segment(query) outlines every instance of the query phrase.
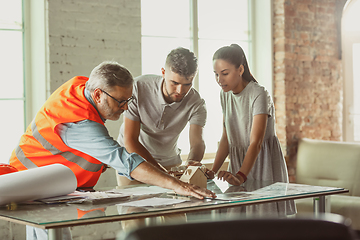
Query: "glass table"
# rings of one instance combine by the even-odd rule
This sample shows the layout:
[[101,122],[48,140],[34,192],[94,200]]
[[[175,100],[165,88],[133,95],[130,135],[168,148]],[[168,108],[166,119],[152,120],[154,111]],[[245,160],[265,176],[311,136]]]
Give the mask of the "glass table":
[[[201,200],[196,198],[177,195],[170,190],[158,194],[132,195],[123,199],[100,201],[96,204],[92,203],[32,204],[20,204],[0,207],[0,219],[44,229],[49,229],[49,239],[62,239],[62,228],[74,226],[128,220],[187,213],[192,213],[203,211],[226,209],[242,206],[262,204],[284,201],[291,201],[302,198],[314,198],[317,205],[314,209],[315,213],[320,213],[325,212],[326,206],[326,198],[333,194],[348,193],[347,189],[331,187],[314,186],[288,183],[275,183],[255,181],[248,181],[244,184],[240,186],[232,186],[224,182],[217,180],[210,180],[206,187],[217,194],[217,199],[212,199],[206,198]],[[154,198],[164,200],[169,200],[171,204],[157,205],[139,205],[135,204],[144,199],[151,203]],[[143,188],[156,188],[158,187],[141,184],[121,188],[117,187],[118,192]],[[171,203],[172,200],[182,200],[183,202],[175,203]]]

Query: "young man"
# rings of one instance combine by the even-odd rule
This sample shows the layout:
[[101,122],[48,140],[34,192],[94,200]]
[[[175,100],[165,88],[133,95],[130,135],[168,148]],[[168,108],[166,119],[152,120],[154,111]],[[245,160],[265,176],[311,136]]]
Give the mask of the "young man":
[[[162,75],[143,75],[136,78],[134,86],[134,102],[124,114],[124,122],[121,126],[118,141],[122,147],[124,145],[128,152],[136,152],[157,168],[164,171],[170,170],[172,166],[177,166],[181,164],[180,151],[177,146],[177,139],[189,121],[190,124],[189,132],[190,148],[187,165],[200,165],[205,149],[205,145],[202,135],[203,130],[206,120],[206,110],[205,101],[201,98],[199,94],[192,86],[193,80],[197,72],[197,60],[194,54],[187,49],[183,48],[178,48],[171,51],[166,58],[165,67],[161,69]],[[133,182],[129,183],[126,179],[119,176],[118,181],[119,185],[133,184]]]

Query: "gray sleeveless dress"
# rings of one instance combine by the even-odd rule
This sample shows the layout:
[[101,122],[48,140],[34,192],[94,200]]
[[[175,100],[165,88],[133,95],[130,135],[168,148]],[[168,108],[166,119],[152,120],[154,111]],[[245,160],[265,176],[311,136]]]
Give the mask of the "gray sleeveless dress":
[[[286,165],[275,129],[275,111],[273,102],[271,97],[267,90],[262,86],[255,82],[250,82],[241,93],[235,95],[232,91],[226,92],[221,91],[220,96],[223,113],[225,122],[225,126],[229,144],[229,154],[230,162],[228,171],[235,174],[239,171],[244,159],[248,148],[250,144],[250,134],[254,115],[267,114],[268,118],[266,131],[262,146],[254,165],[247,177],[250,180],[262,180],[274,182],[288,182],[288,174]],[[288,215],[296,213],[295,205],[293,201],[283,201],[276,203],[264,204],[248,206],[246,210],[257,214],[260,210],[262,215],[268,213],[282,215]]]

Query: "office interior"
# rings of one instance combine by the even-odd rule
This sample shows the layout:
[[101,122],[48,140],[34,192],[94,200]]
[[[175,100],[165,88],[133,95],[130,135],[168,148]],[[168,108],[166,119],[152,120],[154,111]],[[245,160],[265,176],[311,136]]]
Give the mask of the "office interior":
[[[180,46],[188,47],[197,54],[199,61],[199,71],[193,86],[208,99],[207,106],[210,113],[209,129],[221,128],[221,120],[212,116],[221,116],[218,98],[220,89],[216,85],[212,70],[211,57],[215,49],[234,42],[245,47],[252,73],[258,81],[268,89],[272,96],[276,111],[276,129],[286,160],[290,182],[296,183],[297,150],[299,141],[304,138],[340,142],[360,142],[360,100],[356,93],[360,88],[360,73],[357,69],[360,62],[360,38],[359,17],[353,12],[360,11],[360,0],[225,0],[221,1],[183,0],[108,0],[104,1],[88,0],[20,0],[14,7],[22,9],[21,20],[13,27],[2,24],[0,28],[2,51],[13,51],[9,44],[16,36],[6,39],[9,32],[21,35],[15,56],[2,58],[2,66],[7,74],[2,82],[7,92],[0,96],[0,104],[5,107],[5,115],[21,117],[2,119],[3,126],[14,126],[5,130],[4,136],[13,136],[9,141],[2,138],[1,162],[5,162],[25,128],[31,121],[47,97],[63,83],[75,76],[87,76],[94,67],[104,60],[115,60],[127,67],[134,77],[146,73],[160,74],[161,61],[171,49]],[[99,224],[94,227],[80,226],[72,228],[73,240],[90,239],[111,239],[121,227],[120,222]],[[11,222],[0,222],[0,236],[18,240],[25,239],[25,227]],[[208,162],[214,157],[217,142],[204,128],[204,133],[209,142],[205,156]],[[115,172],[109,170],[100,180],[101,186],[116,185]],[[121,121],[106,122],[110,135],[116,140]],[[12,88],[20,88],[19,93],[13,93]],[[159,64],[148,65],[152,59]],[[4,1],[3,11],[8,6]],[[230,21],[236,18],[238,22]],[[18,79],[11,81],[14,76]]]

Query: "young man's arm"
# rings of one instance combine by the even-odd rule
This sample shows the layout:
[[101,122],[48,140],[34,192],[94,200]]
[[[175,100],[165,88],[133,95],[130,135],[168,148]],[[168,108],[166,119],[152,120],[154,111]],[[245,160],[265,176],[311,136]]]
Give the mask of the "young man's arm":
[[139,142],[140,128],[140,122],[138,121],[134,121],[124,116],[124,142],[126,150],[130,153],[134,152],[138,154],[144,158],[147,161],[153,165],[157,168],[162,171],[167,172],[165,168],[155,160],[146,148]]
[[229,153],[229,145],[224,120],[223,121],[223,129],[221,139],[220,139],[218,148],[216,152],[215,159],[211,169],[207,173],[211,179],[215,177],[215,175],[219,170],[223,164]]
[[202,160],[205,150],[205,143],[203,139],[203,127],[199,125],[195,124],[191,124],[189,130],[190,151],[188,157],[187,161],[187,165],[192,165],[199,166],[201,165],[200,161]]

